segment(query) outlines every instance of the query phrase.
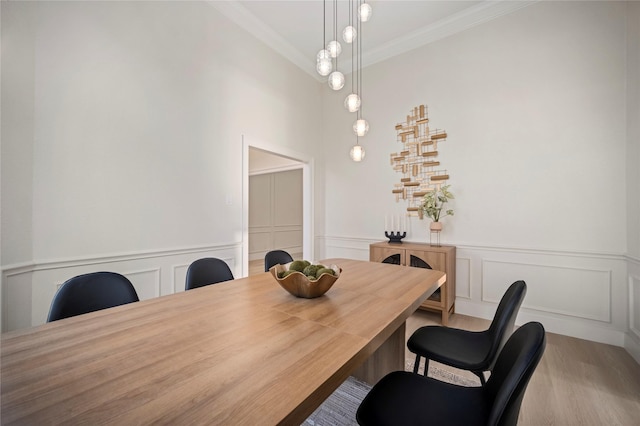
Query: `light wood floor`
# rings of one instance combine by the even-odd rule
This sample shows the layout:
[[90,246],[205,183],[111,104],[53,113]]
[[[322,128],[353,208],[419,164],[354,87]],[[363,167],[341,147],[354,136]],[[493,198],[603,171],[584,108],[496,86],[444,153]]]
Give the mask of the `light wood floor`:
[[[547,332],[547,343],[545,352],[528,386],[522,405],[518,425],[523,426],[558,425],[562,426],[583,425],[640,425],[640,365],[622,348],[555,334]],[[482,330],[488,327],[489,321],[455,313],[450,319],[450,326],[471,330]],[[439,314],[422,311],[417,311],[407,322],[407,337],[420,326],[433,324],[439,324]],[[250,274],[263,272],[263,260],[250,262]],[[451,370],[462,376],[478,380],[476,376],[471,373],[441,366]],[[412,359],[412,354],[408,353],[407,360]]]
[[[528,386],[522,405],[518,424],[535,426],[544,425],[640,425],[640,366],[623,348],[569,337],[547,332],[547,342],[545,352]],[[450,326],[471,330],[482,330],[488,327],[489,321],[455,313],[450,319]],[[424,325],[439,324],[439,314],[422,311],[417,311],[407,322],[407,337],[419,327]],[[448,367],[444,367],[468,378],[475,378],[473,374]]]

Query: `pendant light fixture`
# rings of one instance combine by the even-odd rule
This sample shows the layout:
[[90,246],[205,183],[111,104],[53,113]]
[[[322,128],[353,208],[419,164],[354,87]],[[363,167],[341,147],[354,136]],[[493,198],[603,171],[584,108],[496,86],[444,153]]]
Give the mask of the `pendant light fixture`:
[[343,39],[346,43],[351,44],[356,37],[357,35],[357,31],[351,24],[345,28],[342,35]]
[[357,135],[356,138],[356,145],[353,146],[350,151],[350,158],[355,162],[359,162],[363,160],[365,156],[365,150],[359,145],[359,141]]
[[[359,142],[359,138],[365,136],[369,129],[369,124],[362,116],[362,28],[361,23],[369,21],[372,15],[372,7],[363,0],[349,0],[349,22],[342,32],[342,38],[344,42],[351,45],[352,62],[351,60],[351,93],[344,99],[344,106],[350,112],[356,112],[356,120],[353,125],[353,130],[356,136],[356,144],[350,149],[350,156],[353,161],[358,162],[363,160],[365,152]],[[338,70],[338,58],[342,51],[342,46],[338,40],[337,23],[337,0],[333,0],[333,39],[326,43],[326,0],[323,0],[323,48],[317,53],[317,72],[322,76],[328,76],[327,83],[331,89],[337,91],[344,87],[345,77],[343,73]]]
[[[362,118],[362,109],[363,111],[362,102],[363,97],[362,82],[362,64],[361,60],[362,52],[362,32],[361,19],[357,23],[359,36],[357,41],[358,47],[358,56],[357,54],[358,62],[357,70],[358,76],[358,92],[360,97],[361,103],[360,107],[357,111],[357,119],[353,126],[353,130],[355,134],[359,137],[365,136],[369,130],[369,125],[367,121]],[[359,10],[362,10],[362,0],[359,0],[360,2]]]
[[359,7],[358,12],[359,20],[362,22],[368,22],[370,19],[372,15],[372,9],[370,5],[365,2],[363,2]]
[[348,4],[349,8],[349,16],[348,25],[344,29],[342,33],[343,40],[350,45],[354,41],[357,35],[356,29],[353,25],[353,14],[352,16],[353,8],[353,0],[349,0]]
[[331,57],[335,59],[335,71],[329,74],[328,83],[330,88],[336,91],[340,90],[344,86],[345,80],[344,74],[338,70],[338,57],[342,50],[341,46],[337,39],[337,0],[333,0],[333,24],[334,36],[333,40],[328,43],[327,49]]
[[333,69],[331,57],[329,52],[326,48],[326,4],[325,0],[323,0],[323,40],[322,49],[318,52],[317,57],[317,72],[322,76],[327,76]]
[[355,56],[357,47],[355,47],[353,42],[357,35],[357,31],[353,26],[353,0],[349,0],[349,24],[343,32],[343,38],[348,28],[352,28],[349,32],[351,37],[350,40],[352,56],[351,66],[351,93],[345,98],[344,105],[349,112],[357,112],[361,105],[361,101],[359,96],[354,89],[354,82],[356,79],[356,74],[354,70]]

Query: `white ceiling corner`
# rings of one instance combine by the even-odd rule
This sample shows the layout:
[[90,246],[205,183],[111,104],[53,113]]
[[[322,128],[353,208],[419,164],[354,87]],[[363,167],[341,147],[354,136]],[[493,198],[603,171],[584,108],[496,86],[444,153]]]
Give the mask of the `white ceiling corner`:
[[241,27],[251,34],[271,47],[300,68],[308,73],[311,67],[315,75],[315,56],[308,57],[273,29],[235,0],[208,0],[208,2],[223,14],[227,18]]
[[510,13],[541,0],[535,0],[509,1],[499,0],[497,1],[483,1],[475,5],[441,19],[434,23],[391,40],[379,46],[375,47],[363,54],[362,62],[366,66],[385,60],[444,38]]
[[[370,0],[374,13],[372,20],[378,20],[377,29],[390,35],[376,34],[378,40],[388,40],[375,46],[363,46],[362,63],[365,67],[409,51],[505,15],[535,3],[540,0],[427,1],[379,0]],[[322,7],[318,0],[261,1],[247,0],[209,0],[209,3],[229,19],[268,45],[301,69],[320,81],[327,80],[316,73],[315,57],[318,49],[318,36],[321,30],[313,31],[309,30],[319,17],[318,4]],[[341,61],[341,70],[351,70],[351,58],[344,57]],[[404,24],[410,21],[414,26]],[[296,33],[296,36],[282,36]],[[368,38],[365,32],[363,42]],[[294,5],[296,14],[291,12]],[[300,13],[308,9],[309,13]],[[327,0],[327,4],[333,3]],[[380,9],[376,15],[376,9]]]

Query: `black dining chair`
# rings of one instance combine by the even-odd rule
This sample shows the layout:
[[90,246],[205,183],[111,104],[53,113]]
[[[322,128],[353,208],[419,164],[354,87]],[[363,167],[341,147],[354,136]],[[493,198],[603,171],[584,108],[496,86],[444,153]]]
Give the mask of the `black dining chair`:
[[283,250],[273,250],[268,252],[265,256],[265,272],[268,272],[270,268],[277,264],[284,264],[294,261],[293,257],[287,252]]
[[131,282],[123,275],[112,272],[94,272],[73,277],[63,283],[56,293],[51,305],[47,320],[49,322],[130,303],[139,301],[136,291]]
[[401,425],[405,426],[420,425],[508,426],[516,425],[526,388],[544,352],[546,341],[544,326],[537,322],[529,322],[516,330],[508,340],[498,356],[492,375],[483,387],[466,387],[452,384],[408,372],[398,371],[390,373],[382,378],[370,391],[359,406],[356,415],[358,424],[365,426]]
[[471,331],[440,326],[424,326],[415,331],[407,341],[407,348],[416,355],[413,373],[418,373],[421,357],[425,358],[424,376],[428,374],[429,359],[460,369],[471,371],[479,377],[483,386],[485,382],[484,371],[491,371],[499,352],[513,331],[516,318],[523,300],[526,293],[526,283],[521,280],[513,283],[507,290],[501,299],[491,324],[487,330],[481,331]]
[[188,290],[235,279],[234,278],[233,274],[227,263],[220,259],[216,258],[201,258],[191,263],[187,271],[185,285],[185,290]]

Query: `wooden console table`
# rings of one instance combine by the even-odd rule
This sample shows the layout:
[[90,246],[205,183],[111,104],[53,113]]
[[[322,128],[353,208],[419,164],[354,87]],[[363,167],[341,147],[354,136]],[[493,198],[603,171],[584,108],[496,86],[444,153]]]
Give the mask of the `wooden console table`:
[[448,325],[449,316],[455,312],[455,281],[456,259],[456,247],[444,245],[440,246],[433,246],[429,244],[405,242],[401,243],[391,243],[387,241],[370,244],[370,261],[425,268],[442,271],[446,274],[446,283],[419,307],[423,309],[441,312],[443,325]]

